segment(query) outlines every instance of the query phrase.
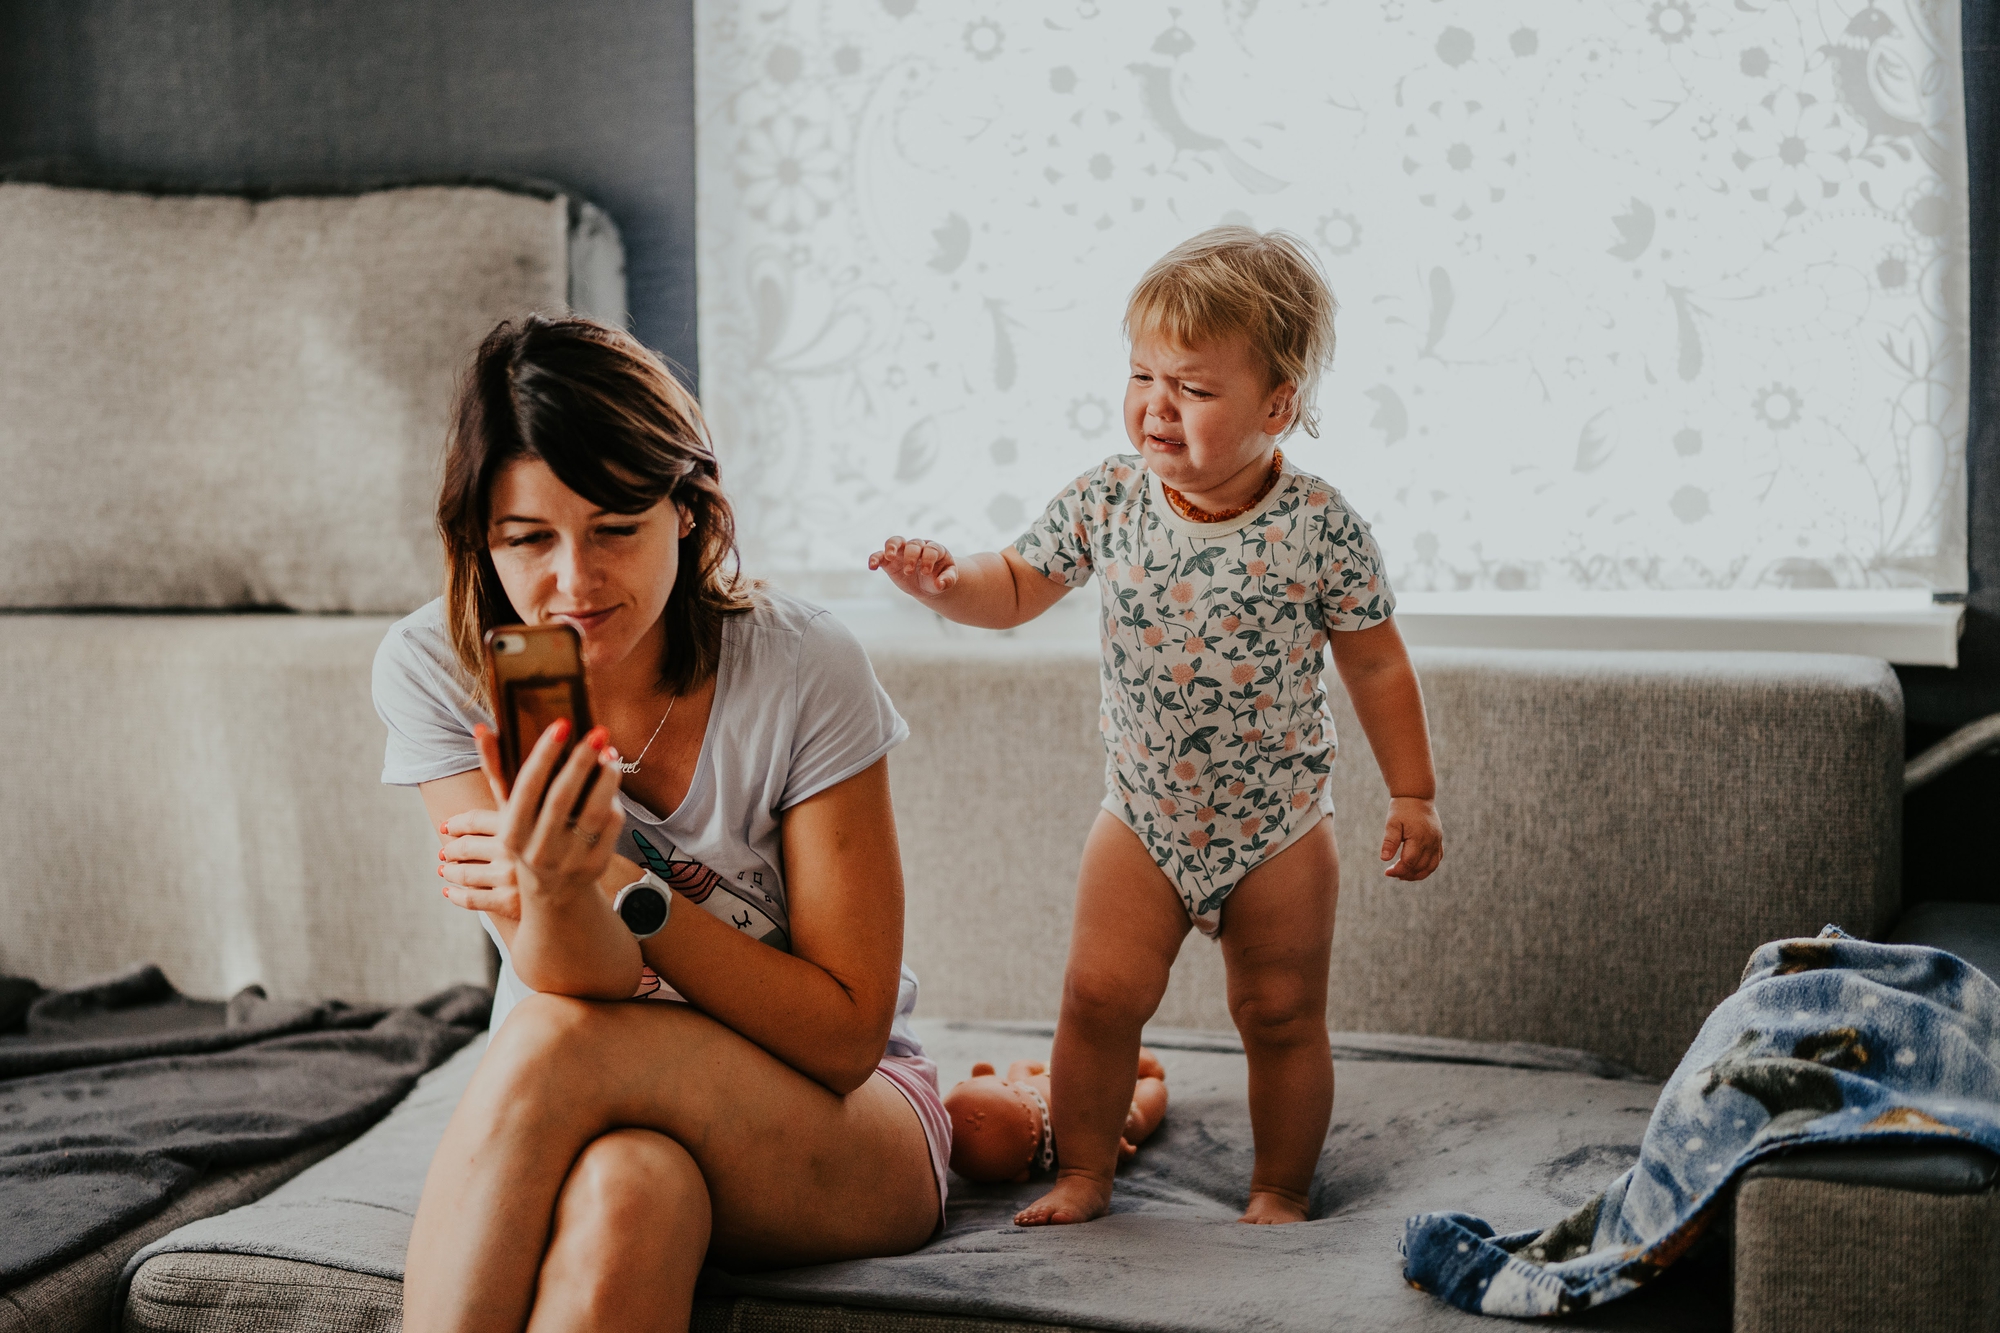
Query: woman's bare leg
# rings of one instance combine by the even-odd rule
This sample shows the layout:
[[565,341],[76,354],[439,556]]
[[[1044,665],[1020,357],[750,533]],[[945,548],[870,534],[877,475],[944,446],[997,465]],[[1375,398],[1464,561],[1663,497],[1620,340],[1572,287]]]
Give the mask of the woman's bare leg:
[[[434,1156],[413,1230],[405,1286],[405,1328],[411,1333],[445,1330],[517,1330],[525,1327],[562,1193],[587,1146],[618,1129],[649,1128],[679,1144],[696,1165],[708,1191],[711,1230],[707,1248],[723,1261],[787,1264],[906,1252],[927,1239],[939,1218],[936,1186],[920,1121],[898,1091],[879,1076],[842,1098],[806,1078],[740,1036],[685,1006],[654,1003],[602,1003],[535,994],[518,1005],[495,1035]],[[699,1265],[702,1248],[693,1232],[675,1237],[679,1262]],[[657,1326],[688,1317],[684,1307],[650,1312]]]
[[1156,1010],[1190,921],[1177,893],[1134,832],[1109,812],[1100,812],[1086,843],[1059,1019],[1050,1066],[1053,1118],[1059,1157],[1058,1179],[1048,1194],[1015,1216],[1017,1225],[1080,1223],[1100,1216],[1108,1209],[1121,1134],[1133,1095],[1141,1028]]
[[654,1131],[624,1128],[594,1139],[578,1158],[558,1196],[552,1238],[541,1265],[528,1331],[534,1333],[587,1328],[604,1333],[683,1333],[710,1233],[710,1199],[698,1166],[682,1145]]
[[1334,1094],[1334,1076],[1325,1018],[1330,953],[1338,887],[1338,862],[1331,819],[1323,819],[1296,842],[1249,873],[1224,902],[1220,940],[1227,970],[1229,1007],[1245,1047],[1255,1155],[1249,1205],[1240,1220],[1255,1224],[1306,1221],[1309,1191],[1330,1120]]

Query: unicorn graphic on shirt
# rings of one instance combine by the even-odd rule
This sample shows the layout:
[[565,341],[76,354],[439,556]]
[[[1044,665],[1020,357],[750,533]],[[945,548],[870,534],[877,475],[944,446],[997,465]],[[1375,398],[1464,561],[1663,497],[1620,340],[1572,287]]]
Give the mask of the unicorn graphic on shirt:
[[789,953],[789,937],[784,927],[761,908],[734,892],[720,873],[694,859],[682,856],[670,842],[663,853],[645,834],[632,829],[630,837],[643,863],[680,895],[753,938]]

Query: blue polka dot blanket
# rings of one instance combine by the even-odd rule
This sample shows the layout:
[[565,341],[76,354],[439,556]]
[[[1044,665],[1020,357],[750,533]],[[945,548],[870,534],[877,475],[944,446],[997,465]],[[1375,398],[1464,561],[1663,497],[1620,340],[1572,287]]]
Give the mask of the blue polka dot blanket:
[[1462,1213],[1428,1213],[1408,1219],[1402,1244],[1406,1279],[1467,1312],[1516,1317],[1555,1316],[1602,1304],[1640,1287],[1690,1250],[1716,1215],[1735,1176],[1756,1161],[1806,1144],[1968,1142],[2000,1153],[2000,985],[1952,954],[1921,946],[1870,944],[1829,926],[1816,938],[1769,942],[1754,952],[1737,990],[1713,1011],[1657,1102],[1636,1164],[1594,1200],[1547,1229],[1498,1236],[1484,1220]]

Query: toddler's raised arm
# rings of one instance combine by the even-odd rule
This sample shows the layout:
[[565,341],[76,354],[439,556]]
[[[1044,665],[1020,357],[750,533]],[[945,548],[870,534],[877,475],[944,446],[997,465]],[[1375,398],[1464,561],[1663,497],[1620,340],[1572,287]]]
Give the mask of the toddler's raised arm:
[[1069,589],[1033,569],[1014,549],[981,553],[957,561],[945,547],[933,541],[892,537],[868,558],[868,568],[886,572],[897,587],[953,622],[996,629],[1012,628],[1042,614]]

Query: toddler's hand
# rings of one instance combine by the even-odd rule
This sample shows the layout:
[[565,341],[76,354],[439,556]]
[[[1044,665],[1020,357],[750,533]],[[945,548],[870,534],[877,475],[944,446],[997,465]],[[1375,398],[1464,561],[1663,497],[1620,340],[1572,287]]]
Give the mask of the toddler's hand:
[[885,571],[897,587],[909,595],[920,598],[934,597],[952,588],[957,582],[958,572],[952,555],[939,544],[925,540],[890,537],[880,552],[872,553],[868,561],[869,569]]
[[1380,856],[1383,862],[1395,861],[1384,871],[1387,876],[1414,882],[1428,877],[1442,860],[1442,828],[1432,801],[1411,797],[1393,797]]

